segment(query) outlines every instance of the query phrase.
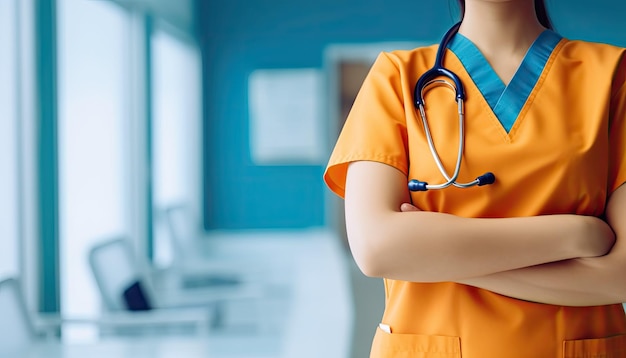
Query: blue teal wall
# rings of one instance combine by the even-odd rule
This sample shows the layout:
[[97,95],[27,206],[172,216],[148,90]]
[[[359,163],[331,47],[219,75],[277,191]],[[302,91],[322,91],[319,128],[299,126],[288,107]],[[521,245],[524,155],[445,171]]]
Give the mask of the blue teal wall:
[[545,0],[556,25],[558,31],[566,37],[572,39],[581,39],[606,43],[624,47],[626,46],[626,2],[622,0],[596,0],[592,1],[584,0]]
[[[255,166],[250,159],[248,131],[247,76],[257,68],[281,68],[322,67],[324,47],[333,43],[377,42],[382,41],[413,41],[438,42],[441,35],[457,18],[450,0],[406,0],[402,1],[362,0],[197,0],[197,24],[203,53],[205,97],[204,160],[205,188],[205,227],[209,229],[290,228],[324,225],[324,200],[326,188],[321,180],[324,166]],[[626,3],[621,0],[595,0],[591,9],[587,0],[547,0],[548,6],[558,30],[568,37],[623,44],[625,39],[623,22],[626,11]]]
[[[324,166],[254,166],[250,157],[248,130],[247,76],[257,68],[322,68],[323,49],[330,43],[345,43],[390,40],[436,39],[453,19],[453,12],[444,0],[430,1],[421,6],[422,1],[407,2],[402,11],[392,11],[393,1],[370,0],[366,1],[332,0],[300,1],[237,0],[219,1],[198,0],[200,35],[204,58],[205,82],[205,160],[204,164],[205,184],[205,225],[207,229],[266,228],[292,228],[324,225],[324,204],[325,188],[321,180]],[[432,16],[419,16],[425,12]]]

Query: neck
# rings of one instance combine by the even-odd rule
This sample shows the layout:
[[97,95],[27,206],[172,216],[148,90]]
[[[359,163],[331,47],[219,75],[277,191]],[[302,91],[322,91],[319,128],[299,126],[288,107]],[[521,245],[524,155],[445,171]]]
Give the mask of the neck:
[[503,1],[481,0],[466,0],[464,17],[459,32],[472,41],[480,50],[486,54],[506,53],[511,54],[524,54],[541,32],[545,29],[539,22],[536,16],[533,0],[515,0]]

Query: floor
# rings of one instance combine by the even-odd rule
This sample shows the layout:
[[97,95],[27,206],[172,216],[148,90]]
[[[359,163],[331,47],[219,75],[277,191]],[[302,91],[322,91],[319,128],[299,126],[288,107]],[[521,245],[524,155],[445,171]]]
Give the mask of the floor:
[[[247,337],[236,333],[213,337],[219,355],[226,357],[329,358],[347,358],[350,354],[353,312],[349,262],[339,241],[331,232],[320,229],[292,231],[236,233],[213,233],[213,250],[219,257],[244,256],[250,255],[256,264],[269,269],[264,280],[277,289],[277,293],[261,301],[260,314],[257,318],[261,324],[261,329]],[[237,308],[231,307],[231,319],[237,322]],[[236,343],[238,339],[245,342]]]

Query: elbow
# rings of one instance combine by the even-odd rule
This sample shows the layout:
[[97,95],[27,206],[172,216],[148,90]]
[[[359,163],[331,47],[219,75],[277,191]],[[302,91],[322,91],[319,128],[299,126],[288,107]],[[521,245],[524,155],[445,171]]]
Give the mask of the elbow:
[[626,272],[626,267],[623,267],[617,275],[619,277],[618,282],[616,286],[614,289],[617,294],[616,301],[620,303],[626,303],[626,276],[622,274],[624,273],[622,272]]
[[600,267],[602,277],[604,277],[602,289],[607,303],[626,303],[626,277],[623,272],[626,272],[626,263],[624,259],[615,257],[608,255],[601,258],[609,259],[613,258],[619,260],[601,260],[606,266]]
[[420,253],[420,245],[413,240],[408,240],[405,227],[399,224],[397,212],[390,210],[386,212],[379,212],[363,217],[346,216],[346,225],[348,242],[353,259],[362,273],[366,276],[376,278],[386,278],[401,279],[411,277],[422,261]]
[[385,255],[381,252],[382,250],[379,240],[375,240],[368,236],[371,235],[352,235],[348,235],[348,240],[352,256],[359,269],[365,276],[375,278],[381,278],[385,277],[385,263],[384,261]]
[[384,277],[378,263],[374,260],[372,258],[364,257],[364,255],[353,255],[354,259],[359,269],[365,276],[373,278],[382,278]]
[[607,287],[606,297],[607,299],[607,303],[626,303],[626,280],[620,279],[618,284],[613,287]]

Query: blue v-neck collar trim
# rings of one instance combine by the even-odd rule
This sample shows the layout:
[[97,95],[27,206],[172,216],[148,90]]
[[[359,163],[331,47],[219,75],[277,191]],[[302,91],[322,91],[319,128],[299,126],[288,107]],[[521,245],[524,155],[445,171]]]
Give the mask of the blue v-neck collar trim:
[[508,133],[511,129],[539,78],[550,56],[562,37],[551,30],[544,30],[529,49],[520,66],[506,87],[478,48],[466,37],[457,33],[452,40],[448,47],[459,59],[498,119]]

